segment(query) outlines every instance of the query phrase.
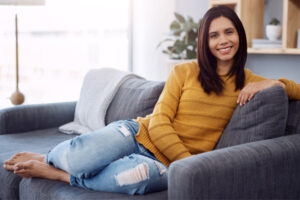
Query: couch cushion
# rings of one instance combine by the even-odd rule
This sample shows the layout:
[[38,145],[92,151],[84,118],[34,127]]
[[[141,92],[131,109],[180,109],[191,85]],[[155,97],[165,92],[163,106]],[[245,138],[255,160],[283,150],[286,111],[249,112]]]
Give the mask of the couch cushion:
[[288,118],[286,128],[286,133],[287,135],[294,134],[300,134],[300,101],[290,101],[289,103],[289,107]]
[[31,178],[29,179],[23,179],[20,184],[20,197],[25,200],[30,199],[56,200],[80,200],[87,199],[85,200],[100,199],[128,199],[139,200],[137,199],[150,200],[154,199],[157,200],[168,199],[167,195],[167,191],[158,192],[145,195],[137,195],[133,196],[124,194],[110,193],[104,192],[92,191],[84,189],[77,187],[70,186],[69,184],[61,182],[43,179],[35,178]]
[[19,199],[19,182],[21,181],[21,177],[17,176],[12,172],[8,171],[3,168],[4,161],[10,158],[15,153],[24,151],[28,151],[46,154],[50,149],[60,142],[68,139],[74,137],[74,135],[69,135],[63,134],[58,132],[57,128],[48,129],[30,132],[14,134],[8,134],[0,135],[0,151],[1,149],[0,158],[0,199],[8,199],[10,200]]
[[237,106],[230,121],[224,130],[220,139],[216,146],[216,150],[217,149],[240,144],[245,143],[278,137],[284,135],[287,118],[288,110],[288,99],[285,90],[281,87],[273,87],[262,91],[256,94],[252,100],[243,106]]
[[106,124],[115,121],[123,119],[128,119],[128,118],[132,119],[145,116],[148,114],[152,113],[154,107],[161,93],[164,86],[164,82],[149,81],[136,78],[133,78],[126,81],[119,89],[109,107],[107,111],[106,118]]

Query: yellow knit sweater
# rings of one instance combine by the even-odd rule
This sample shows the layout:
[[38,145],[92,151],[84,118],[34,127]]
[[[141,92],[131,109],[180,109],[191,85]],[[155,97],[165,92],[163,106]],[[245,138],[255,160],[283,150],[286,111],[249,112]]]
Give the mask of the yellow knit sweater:
[[[225,83],[223,93],[219,96],[214,93],[207,95],[204,91],[200,83],[197,78],[199,72],[199,68],[197,62],[190,62],[175,66],[169,77],[152,114],[145,117],[136,119],[140,125],[140,129],[136,136],[136,140],[155,155],[157,159],[168,166],[171,162],[196,154],[213,150],[222,133],[223,130],[230,119],[237,104],[237,98],[240,90],[235,91],[235,86],[234,77],[228,78],[228,76],[221,76]],[[286,84],[286,91],[290,99],[300,99],[300,86],[291,81],[284,79],[278,79]],[[245,85],[250,82],[264,80],[265,78],[255,75],[251,71],[246,69],[245,72]]]

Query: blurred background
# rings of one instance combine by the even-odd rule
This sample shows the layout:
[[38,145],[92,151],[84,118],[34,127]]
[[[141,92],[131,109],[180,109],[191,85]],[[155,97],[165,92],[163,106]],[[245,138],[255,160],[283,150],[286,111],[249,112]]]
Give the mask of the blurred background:
[[[57,102],[64,101],[74,101],[78,99],[83,78],[88,70],[94,68],[111,67],[136,73],[150,80],[165,81],[168,75],[167,63],[169,58],[160,51],[165,47],[157,48],[158,43],[166,37],[169,31],[170,24],[174,19],[174,12],[178,12],[184,16],[189,16],[196,21],[202,18],[208,7],[208,0],[67,0],[45,0],[45,4],[40,6],[16,6],[0,5],[0,108],[11,106],[9,98],[15,90],[15,26],[14,19],[16,12],[18,16],[19,42],[19,64],[20,90],[25,96],[25,104]],[[246,65],[256,73],[271,78],[285,77],[300,82],[300,60],[299,55],[260,55],[250,54]],[[270,17],[270,13],[276,13],[280,19],[282,13],[275,11],[283,9],[280,0],[272,0],[272,2],[280,2],[267,7],[265,19]],[[266,5],[270,4],[270,0],[266,0]]]

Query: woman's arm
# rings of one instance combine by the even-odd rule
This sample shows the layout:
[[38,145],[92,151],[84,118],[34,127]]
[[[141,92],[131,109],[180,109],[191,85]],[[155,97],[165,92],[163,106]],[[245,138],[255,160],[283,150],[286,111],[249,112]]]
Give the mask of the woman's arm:
[[250,70],[246,70],[246,81],[245,85],[246,85],[241,91],[238,97],[237,102],[241,105],[243,105],[252,99],[256,93],[267,88],[275,86],[280,86],[284,88],[290,100],[291,99],[296,100],[300,100],[300,85],[295,83],[295,82],[290,80],[284,79],[272,80],[274,79],[267,79],[263,77],[253,74]]
[[275,86],[280,86],[284,88],[285,88],[285,84],[280,81],[271,79],[267,79],[261,81],[248,83],[241,91],[238,97],[237,101],[240,105],[244,105],[245,104],[253,98],[256,93],[267,88]]
[[177,133],[172,124],[176,115],[181,95],[182,89],[184,82],[185,71],[184,70],[184,66],[174,66],[176,67],[172,70],[158,101],[154,109],[149,125],[148,130],[150,138],[153,143],[159,150],[163,154],[171,161],[179,160],[179,159],[191,156],[191,154],[187,148],[184,145],[182,141],[179,137]]

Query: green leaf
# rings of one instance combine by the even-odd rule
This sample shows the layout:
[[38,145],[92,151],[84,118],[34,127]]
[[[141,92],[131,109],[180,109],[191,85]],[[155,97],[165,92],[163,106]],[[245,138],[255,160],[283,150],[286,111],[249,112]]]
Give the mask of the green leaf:
[[195,41],[197,37],[197,33],[193,31],[189,31],[188,34],[188,42],[190,42]]
[[174,47],[173,46],[169,46],[166,48],[170,51],[173,51]]
[[171,53],[170,52],[166,50],[163,50],[162,53],[167,54]]
[[166,39],[165,39],[158,44],[156,48],[159,48],[163,43],[168,42],[175,41],[172,39],[168,38]]
[[185,20],[183,16],[178,13],[175,12],[174,14],[177,20],[181,23],[185,23],[186,20]]
[[187,45],[183,42],[178,40],[177,40],[174,45],[175,47],[175,51],[180,54],[181,53],[185,50]]
[[187,48],[186,55],[186,59],[192,59],[196,58],[196,51],[192,51],[188,49]]
[[192,17],[188,16],[187,15],[188,21],[192,24],[194,24],[194,21]]
[[187,20],[187,22],[183,24],[183,30],[186,32],[188,32],[193,29],[193,25],[189,22]]
[[178,22],[174,20],[171,24],[170,27],[170,29],[173,31],[177,31],[181,29],[179,28],[181,28],[179,23]]

